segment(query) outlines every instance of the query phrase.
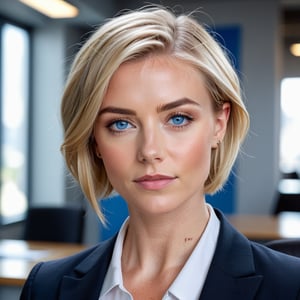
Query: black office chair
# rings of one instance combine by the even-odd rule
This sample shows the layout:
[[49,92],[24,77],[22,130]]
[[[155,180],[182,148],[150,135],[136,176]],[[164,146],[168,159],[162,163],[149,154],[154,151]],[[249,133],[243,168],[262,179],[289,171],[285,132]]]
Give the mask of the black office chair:
[[284,179],[300,179],[299,176],[298,172],[296,171],[292,171],[290,172],[282,172],[282,176],[280,176]]
[[29,207],[25,222],[24,233],[24,240],[45,241],[61,242],[72,243],[82,243],[83,239],[83,233],[85,210],[81,207]]
[[300,212],[300,194],[285,194],[278,192],[274,210],[274,215],[278,215],[280,212],[287,211]]
[[300,257],[300,238],[296,238],[292,239],[283,239],[270,241],[265,244],[268,247],[275,250],[288,254],[293,256]]
[[284,211],[289,211],[300,212],[300,180],[298,179],[282,179],[279,183],[278,188],[275,199],[275,204],[273,212],[276,215]]

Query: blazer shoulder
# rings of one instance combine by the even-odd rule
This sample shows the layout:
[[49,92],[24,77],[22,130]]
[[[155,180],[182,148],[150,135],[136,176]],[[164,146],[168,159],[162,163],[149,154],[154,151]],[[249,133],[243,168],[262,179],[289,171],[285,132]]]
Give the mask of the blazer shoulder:
[[[270,276],[278,277],[282,282],[287,281],[291,282],[292,281],[290,277],[296,278],[300,288],[300,258],[283,253],[269,248],[262,244],[251,242],[251,245],[257,270],[263,270],[266,272],[270,271]],[[287,277],[286,274],[292,275]]]
[[[237,296],[240,292],[240,298],[232,297],[232,293],[225,299],[255,299],[271,299],[276,300],[289,299],[293,300],[300,299],[300,259],[296,257],[290,256],[273,250],[262,244],[251,241],[235,229],[221,212],[215,211],[221,223],[218,241],[213,260],[208,274],[207,285],[207,289],[210,293],[208,299],[214,299],[218,296],[228,294],[228,290],[232,289]],[[245,291],[246,284],[248,287],[247,298],[246,295],[242,296]],[[220,283],[215,291],[216,282]]]
[[285,254],[274,250],[267,247],[263,245],[252,242],[251,245],[253,252],[253,254],[256,271],[258,274],[262,274],[264,276],[263,285],[263,289],[262,294],[268,292],[269,295],[272,294],[272,299],[300,299],[300,258]]
[[113,239],[103,242],[82,251],[71,256],[51,261],[41,262],[35,265],[31,271],[23,287],[20,300],[39,299],[47,300],[58,299],[58,295],[62,280],[65,276],[81,278],[86,272],[92,272],[100,264],[108,267],[112,253],[115,239]]

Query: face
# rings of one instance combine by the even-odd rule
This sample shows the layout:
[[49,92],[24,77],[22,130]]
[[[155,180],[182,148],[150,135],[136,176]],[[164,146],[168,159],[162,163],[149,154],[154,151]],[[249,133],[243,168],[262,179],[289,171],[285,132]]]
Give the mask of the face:
[[205,86],[204,80],[196,69],[184,62],[167,56],[156,56],[122,64],[112,78],[100,109],[94,131],[97,152],[101,155],[108,177],[115,190],[127,201],[130,211],[152,214],[167,213],[187,207],[194,207],[204,203],[204,185],[209,173],[212,148],[216,148],[218,143],[224,136],[230,108],[228,104],[224,104],[223,109],[217,112],[214,111],[211,98]]

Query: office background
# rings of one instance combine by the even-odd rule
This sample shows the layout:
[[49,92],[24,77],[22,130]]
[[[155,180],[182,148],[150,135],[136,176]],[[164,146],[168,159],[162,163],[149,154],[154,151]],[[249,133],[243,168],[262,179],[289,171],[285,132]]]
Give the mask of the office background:
[[[160,1],[160,3],[173,7],[177,5],[185,12],[200,8],[204,13],[200,14],[200,21],[210,25],[213,29],[239,28],[238,45],[238,61],[245,101],[251,118],[251,126],[249,134],[236,165],[232,188],[233,200],[231,211],[238,213],[271,213],[280,177],[279,158],[280,108],[280,83],[282,78],[289,76],[300,76],[300,59],[289,55],[287,41],[294,38],[285,23],[284,10],[300,11],[300,1],[278,0],[205,0],[189,1]],[[62,139],[59,110],[60,100],[68,68],[82,41],[95,26],[124,8],[136,8],[148,2],[140,1],[70,1],[80,8],[80,16],[71,20],[56,20],[50,19],[32,10],[15,0],[0,0],[0,17],[29,28],[31,36],[31,77],[30,94],[29,171],[28,199],[32,205],[75,203],[82,202],[83,196],[74,183],[69,179],[59,150]],[[89,209],[85,240],[94,243],[99,237],[97,230],[99,222]],[[18,236],[18,227],[2,230],[2,237]]]

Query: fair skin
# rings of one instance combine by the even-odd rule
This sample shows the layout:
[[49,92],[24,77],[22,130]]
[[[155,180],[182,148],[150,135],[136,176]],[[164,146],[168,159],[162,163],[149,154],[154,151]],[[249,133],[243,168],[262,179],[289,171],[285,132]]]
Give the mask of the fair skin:
[[127,201],[130,214],[130,219],[122,255],[122,269],[124,284],[135,299],[160,299],[178,274],[200,238],[209,219],[209,214],[205,204],[204,184],[209,173],[211,152],[224,137],[226,126],[230,112],[230,104],[224,103],[220,111],[214,112],[211,98],[205,86],[204,79],[193,67],[184,62],[166,55],[157,55],[145,59],[124,63],[116,72],[112,78],[100,109],[94,131],[96,150],[101,155],[109,180],[117,192]]

